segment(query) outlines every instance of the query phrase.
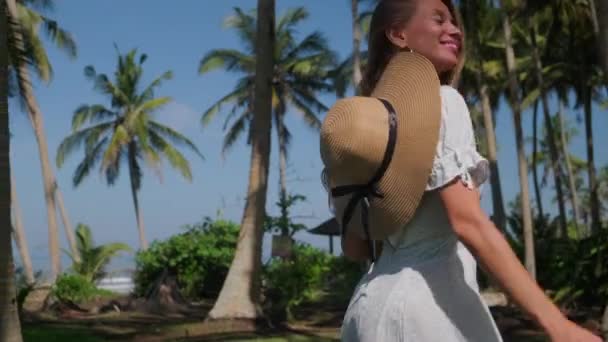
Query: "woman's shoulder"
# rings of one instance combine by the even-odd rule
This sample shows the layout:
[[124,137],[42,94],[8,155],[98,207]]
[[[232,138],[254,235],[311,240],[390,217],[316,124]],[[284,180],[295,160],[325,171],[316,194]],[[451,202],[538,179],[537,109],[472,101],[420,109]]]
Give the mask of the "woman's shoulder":
[[452,86],[448,85],[441,85],[440,90],[440,94],[442,98],[443,101],[449,103],[453,103],[466,104],[464,100],[464,98],[460,92]]
[[458,90],[453,87],[449,85],[442,85],[440,89],[440,93],[441,97],[443,114],[454,119],[457,117],[463,118],[469,116],[469,112],[468,107],[463,96]]

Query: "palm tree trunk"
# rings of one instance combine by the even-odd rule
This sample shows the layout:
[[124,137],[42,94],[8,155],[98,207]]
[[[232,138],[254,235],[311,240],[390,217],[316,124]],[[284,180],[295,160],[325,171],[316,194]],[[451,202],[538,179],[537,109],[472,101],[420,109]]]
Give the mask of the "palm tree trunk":
[[138,229],[138,233],[140,245],[140,250],[145,250],[149,247],[145,236],[145,230],[144,226],[143,217],[139,204],[137,193],[139,189],[138,188],[135,181],[133,160],[135,160],[136,148],[134,143],[129,143],[129,169],[131,190],[134,207]]
[[593,133],[592,122],[592,105],[591,88],[588,86],[585,92],[584,106],[585,114],[586,145],[588,168],[588,176],[590,195],[591,217],[591,226],[592,234],[599,232],[601,225],[599,210],[598,190],[594,157]]
[[493,119],[493,115],[491,107],[487,84],[483,83],[478,72],[477,76],[480,87],[478,92],[482,101],[482,108],[484,124],[488,148],[488,158],[490,163],[491,175],[491,182],[493,205],[493,215],[497,226],[504,231],[506,228],[506,217],[504,207],[497,157],[496,137]]
[[541,99],[543,106],[544,120],[546,128],[549,147],[551,164],[557,196],[559,219],[559,235],[563,238],[568,238],[567,227],[567,220],[563,193],[562,180],[561,178],[562,174],[559,165],[559,156],[557,150],[553,125],[550,115],[546,89],[542,72],[543,68],[542,62],[539,55],[538,47],[536,41],[536,30],[531,18],[529,24],[531,34],[532,48],[532,53],[535,65],[535,71],[537,83],[541,93]]
[[[287,168],[287,148],[285,138],[284,113],[282,105],[281,107],[275,115],[276,120],[275,120],[277,132],[279,149],[279,168],[280,202],[284,203],[287,199],[286,168]],[[287,213],[286,214],[287,207],[282,204],[281,207],[281,217],[286,217]],[[282,227],[281,236],[288,236],[289,234],[287,227]]]
[[538,154],[538,139],[537,135],[538,131],[538,101],[535,101],[533,115],[533,143],[532,164],[533,182],[538,213],[538,218],[539,222],[543,222],[544,218],[544,212],[541,195],[539,182],[537,164]]
[[351,0],[351,7],[353,38],[353,86],[356,94],[357,92],[358,86],[362,79],[361,65],[360,48],[361,43],[362,35],[361,29],[359,21],[358,0]]
[[34,284],[35,281],[34,274],[25,232],[23,225],[22,216],[17,196],[14,177],[12,172],[10,176],[11,188],[11,202],[14,221],[13,230],[14,240],[19,251],[27,284]]
[[578,224],[581,220],[580,210],[578,197],[575,183],[575,179],[573,171],[568,148],[568,144],[565,132],[566,128],[563,115],[564,115],[564,103],[560,99],[559,105],[558,118],[559,116],[560,132],[561,132],[560,137],[562,147],[562,151],[566,165],[567,172],[568,178],[568,182],[574,219],[574,225],[578,235],[581,236]]
[[58,186],[55,187],[55,192],[57,204],[63,223],[64,228],[72,257],[77,263],[81,261],[80,255],[77,246],[75,237],[64,203],[62,194]]
[[[41,164],[44,188],[44,196],[46,204],[49,240],[49,251],[51,263],[51,268],[50,281],[54,282],[61,269],[58,230],[57,226],[55,196],[54,193],[55,177],[50,162],[42,114],[34,96],[27,65],[22,61],[17,68],[17,73],[22,81],[19,85],[27,107],[29,118],[32,124],[38,146],[40,162]],[[7,4],[9,17],[16,22],[18,22],[18,14],[15,0],[7,0]],[[23,38],[19,30],[14,30],[15,34],[14,41],[19,45],[18,49],[23,49]]]
[[592,0],[591,3],[591,9],[596,13],[592,16],[595,22],[594,29],[598,37],[599,48],[601,59],[600,63],[603,68],[605,73],[608,75],[608,0]]
[[[601,62],[605,75],[608,75],[608,0],[593,0],[591,4],[595,10],[595,19],[598,23],[598,45],[601,57]],[[604,339],[608,341],[608,305],[607,303],[603,316],[602,327],[604,335]],[[599,216],[599,212],[595,213]],[[592,199],[592,206],[593,204],[593,197]]]
[[258,43],[256,47],[256,63],[254,115],[254,131],[252,144],[248,191],[238,242],[232,263],[217,300],[209,314],[209,318],[213,320],[222,319],[240,319],[251,322],[262,316],[260,301],[260,278],[263,226],[265,211],[270,151],[272,81],[274,61],[275,0],[258,0],[257,15],[257,31]]
[[[13,342],[21,342],[22,338],[16,298],[14,267],[12,257],[11,228],[11,203],[10,160],[9,155],[10,147],[8,105],[7,97],[8,93],[8,58],[5,51],[0,56],[0,171],[0,187],[1,191],[0,196],[0,292],[0,341]],[[4,49],[7,45],[7,21],[4,17],[0,25],[0,44]],[[0,4],[0,13],[5,13],[5,3],[3,0]]]
[[529,188],[527,174],[528,170],[524,142],[521,115],[521,108],[519,96],[519,89],[516,72],[515,63],[515,56],[512,41],[512,33],[510,20],[508,14],[500,2],[504,12],[502,20],[505,42],[505,52],[506,56],[509,80],[510,100],[513,113],[519,167],[519,171],[521,198],[521,207],[523,222],[523,230],[525,250],[524,257],[524,263],[527,270],[534,279],[536,278],[534,243],[534,236],[530,203],[529,197]]

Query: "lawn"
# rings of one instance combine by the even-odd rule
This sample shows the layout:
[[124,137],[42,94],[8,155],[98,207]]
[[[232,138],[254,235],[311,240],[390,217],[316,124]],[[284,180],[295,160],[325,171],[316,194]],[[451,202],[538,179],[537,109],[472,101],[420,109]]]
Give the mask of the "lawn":
[[38,342],[42,341],[47,342],[103,342],[107,340],[102,337],[94,335],[86,330],[78,328],[64,328],[66,327],[56,328],[40,326],[38,327],[24,327],[23,332],[24,342]]

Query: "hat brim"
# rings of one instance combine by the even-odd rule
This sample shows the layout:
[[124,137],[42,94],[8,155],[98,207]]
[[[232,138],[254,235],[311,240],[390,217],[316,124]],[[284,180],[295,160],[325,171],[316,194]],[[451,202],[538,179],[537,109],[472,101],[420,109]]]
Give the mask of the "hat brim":
[[[391,162],[378,185],[382,198],[370,197],[370,235],[373,240],[382,240],[410,221],[415,214],[426,188],[436,152],[441,120],[440,82],[435,69],[428,59],[415,52],[400,52],[391,59],[371,96],[387,100],[394,106],[397,116],[397,140]],[[361,206],[358,204],[347,228],[366,238],[361,219]],[[333,202],[337,220],[342,224],[342,215],[352,195],[333,198]]]

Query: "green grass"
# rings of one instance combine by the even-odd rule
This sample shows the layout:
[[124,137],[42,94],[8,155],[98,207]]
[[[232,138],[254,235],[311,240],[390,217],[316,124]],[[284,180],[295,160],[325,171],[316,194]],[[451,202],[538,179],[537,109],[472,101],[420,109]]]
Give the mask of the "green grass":
[[37,342],[41,341],[48,342],[105,342],[106,339],[92,334],[83,329],[64,328],[36,326],[37,327],[24,327],[23,332],[24,342]]

